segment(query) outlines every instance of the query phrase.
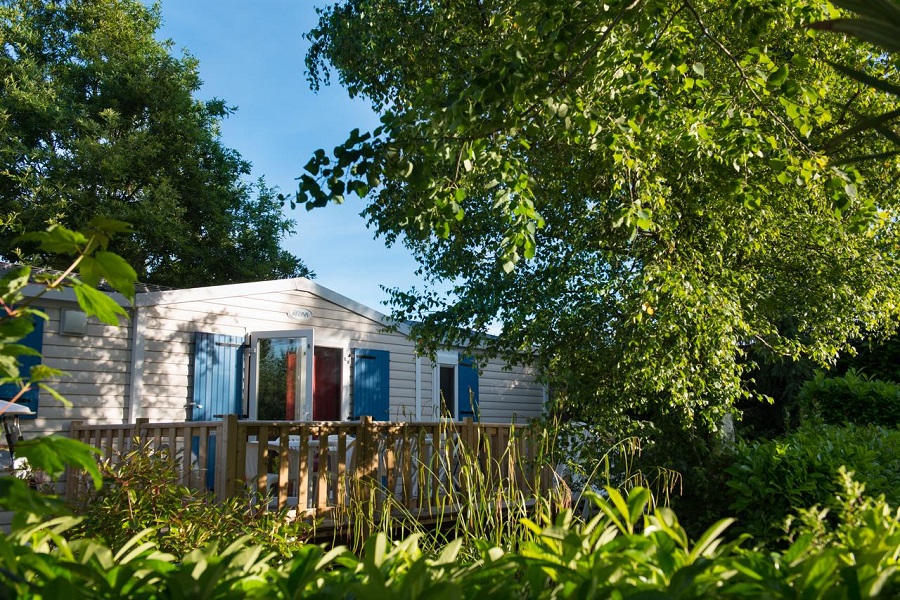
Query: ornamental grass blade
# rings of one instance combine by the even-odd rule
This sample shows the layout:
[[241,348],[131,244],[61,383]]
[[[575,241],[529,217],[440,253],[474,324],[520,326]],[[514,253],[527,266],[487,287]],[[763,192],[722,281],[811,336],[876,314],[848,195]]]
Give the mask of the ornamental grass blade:
[[900,86],[895,85],[887,81],[864,72],[832,61],[827,61],[833,68],[846,76],[851,78],[867,86],[884,92],[892,95],[900,97]]
[[[627,521],[629,512],[627,504],[619,491],[614,488],[607,486],[606,489],[609,497],[609,501],[604,500],[598,504],[601,509],[616,525],[622,532],[633,533],[633,529],[631,523]],[[623,517],[624,521],[619,518],[619,514]],[[610,500],[615,507],[609,505]]]
[[854,156],[834,160],[829,162],[829,166],[839,166],[843,165],[867,162],[875,160],[881,160],[895,156],[900,154],[900,150],[894,151]]
[[864,18],[866,19],[835,19],[813,23],[810,28],[819,30],[843,33],[874,44],[885,50],[892,52],[900,52],[900,29],[898,25],[878,20]]
[[689,555],[689,562],[694,562],[699,557],[707,554],[707,551],[712,552],[720,545],[722,541],[721,534],[736,521],[734,518],[726,518],[718,521],[712,526],[705,531],[695,544]]
[[893,0],[833,0],[833,4],[838,7],[845,9],[863,17],[867,17],[876,20],[882,20],[894,23],[900,25],[900,5]]

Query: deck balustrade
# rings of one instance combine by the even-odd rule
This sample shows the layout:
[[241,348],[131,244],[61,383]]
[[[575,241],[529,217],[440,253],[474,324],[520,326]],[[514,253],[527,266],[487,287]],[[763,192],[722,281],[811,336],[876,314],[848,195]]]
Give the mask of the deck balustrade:
[[[162,453],[178,462],[182,485],[197,489],[209,489],[220,499],[245,495],[262,509],[291,507],[302,517],[339,519],[350,508],[376,512],[400,509],[420,519],[461,506],[473,492],[479,494],[502,485],[533,493],[544,492],[551,478],[537,459],[540,450],[527,429],[513,425],[477,423],[469,419],[459,422],[375,422],[369,417],[347,422],[244,421],[228,414],[222,421],[206,422],[151,423],[144,419],[130,425],[107,425],[72,423],[70,436],[99,449],[101,459],[116,463],[129,451],[144,448]],[[84,482],[84,474],[71,470],[67,475],[67,496],[74,499]]]

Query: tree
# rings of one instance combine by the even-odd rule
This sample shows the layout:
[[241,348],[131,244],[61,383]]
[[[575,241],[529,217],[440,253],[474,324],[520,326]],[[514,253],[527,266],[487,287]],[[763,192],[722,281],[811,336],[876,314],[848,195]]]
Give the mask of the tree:
[[[877,48],[873,53],[872,65],[877,65],[885,59],[891,59],[896,63],[896,56],[900,49],[900,4],[893,0],[834,0],[834,4],[847,10],[850,15],[813,23],[812,28],[850,35],[872,44]],[[900,116],[900,109],[894,108],[882,114],[866,115],[846,131],[841,132],[830,144],[835,148],[840,148],[842,142],[860,132],[875,131],[885,137],[893,146],[884,153],[844,157],[840,160],[849,161],[871,160],[899,154],[900,138],[896,131],[897,120]],[[833,62],[833,67],[850,78],[866,86],[893,96],[895,101],[900,95],[900,88],[890,79],[882,79],[877,72]]]
[[[402,242],[417,255],[429,285],[423,290],[392,290],[396,318],[419,320],[416,331],[428,351],[443,343],[469,343],[510,360],[532,359],[562,406],[585,417],[605,420],[671,417],[688,426],[699,414],[713,424],[749,391],[740,376],[767,354],[829,362],[851,336],[894,326],[898,306],[897,201],[888,177],[894,162],[835,168],[821,149],[846,123],[884,108],[876,93],[835,73],[826,61],[875,68],[865,47],[810,30],[809,23],[837,16],[831,4],[814,0],[559,2],[548,0],[344,0],[320,12],[307,62],[313,88],[326,81],[332,67],[351,94],[367,97],[382,114],[382,126],[369,133],[354,132],[331,156],[320,150],[307,165],[294,201],[314,208],[354,193],[367,199],[365,213],[388,243]],[[876,150],[883,141],[863,133],[852,144]],[[438,294],[429,284],[451,283],[453,294]],[[897,78],[888,64],[881,64],[882,76]],[[503,328],[495,338],[487,334],[496,322]]]
[[219,122],[233,111],[222,100],[198,101],[192,96],[200,87],[196,59],[171,55],[171,41],[162,43],[153,39],[160,22],[159,6],[148,7],[138,0],[74,0],[51,2],[44,0],[10,0],[0,4],[0,130],[0,193],[5,209],[0,221],[0,257],[62,268],[58,258],[11,241],[24,231],[41,230],[54,222],[78,229],[95,215],[134,223],[133,234],[118,241],[117,252],[135,267],[141,281],[179,287],[311,275],[301,260],[280,248],[282,238],[293,231],[294,222],[283,217],[279,200],[264,182],[245,183],[250,167],[236,151],[223,146],[218,134]]

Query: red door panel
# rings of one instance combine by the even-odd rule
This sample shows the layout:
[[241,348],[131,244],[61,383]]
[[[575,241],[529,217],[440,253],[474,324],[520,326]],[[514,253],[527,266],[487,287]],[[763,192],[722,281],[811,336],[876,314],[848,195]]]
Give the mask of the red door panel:
[[314,356],[313,405],[313,420],[322,421],[335,421],[340,420],[341,397],[341,365],[341,350],[337,348],[315,347]]

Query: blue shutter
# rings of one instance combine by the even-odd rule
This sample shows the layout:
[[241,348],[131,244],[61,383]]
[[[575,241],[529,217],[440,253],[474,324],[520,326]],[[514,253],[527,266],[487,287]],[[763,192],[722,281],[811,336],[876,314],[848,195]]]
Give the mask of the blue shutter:
[[458,365],[458,386],[459,394],[458,405],[459,409],[458,414],[460,420],[470,417],[477,421],[479,420],[478,407],[478,397],[479,391],[478,382],[479,376],[477,366],[473,357],[465,357],[461,356]]
[[357,418],[367,415],[378,421],[389,421],[390,390],[389,386],[390,352],[381,350],[372,350],[354,349],[354,378],[353,401],[353,417]]
[[[37,317],[33,321],[33,329],[30,333],[17,343],[42,353],[42,346],[44,323],[44,319]],[[17,359],[20,365],[19,370],[20,376],[28,378],[32,367],[41,364],[42,356],[19,355]],[[36,415],[38,410],[39,389],[35,386],[20,397],[17,403],[28,408]],[[19,392],[20,388],[14,384],[0,385],[0,399],[10,400]],[[23,419],[35,417],[33,416],[22,416]]]
[[[196,332],[194,336],[194,361],[193,400],[195,404],[193,412],[193,421],[213,421],[213,415],[242,414],[243,361],[244,355],[244,337]],[[208,440],[208,448],[206,483],[209,490],[214,490],[216,458],[216,436],[211,434]],[[195,455],[199,452],[199,438],[195,435],[192,440],[192,448]]]
[[195,332],[193,398],[194,406],[193,421],[212,421],[213,415],[232,414],[242,415],[243,352],[244,337]]

